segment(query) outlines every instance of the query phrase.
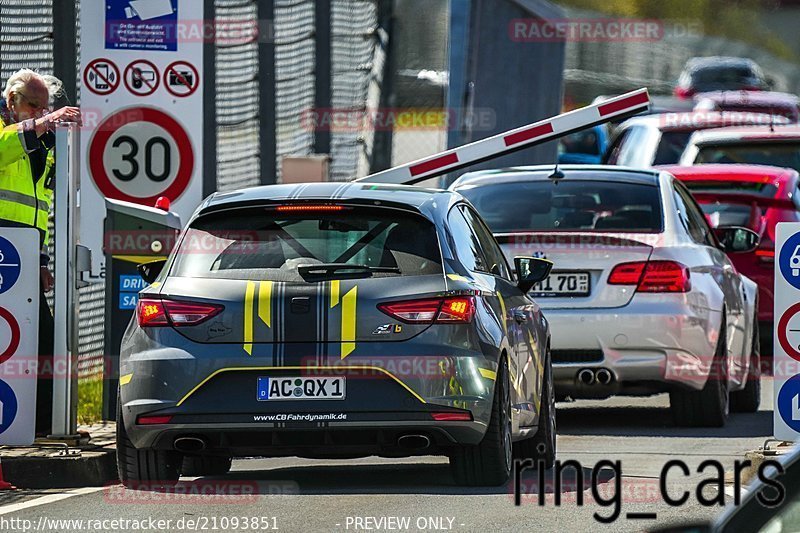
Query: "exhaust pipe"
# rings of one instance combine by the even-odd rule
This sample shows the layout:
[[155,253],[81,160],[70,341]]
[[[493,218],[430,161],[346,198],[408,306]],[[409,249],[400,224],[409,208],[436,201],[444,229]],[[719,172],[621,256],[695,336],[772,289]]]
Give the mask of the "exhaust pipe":
[[399,437],[397,443],[400,448],[411,450],[420,450],[428,448],[431,443],[430,439],[424,435],[409,434]]
[[611,384],[614,380],[614,376],[608,369],[602,368],[596,372],[596,378],[598,383],[602,385],[607,385]]
[[206,448],[206,444],[203,439],[196,437],[179,437],[175,439],[173,446],[178,451],[186,453],[195,453],[203,450]]
[[595,373],[590,369],[583,369],[578,372],[577,377],[579,382],[585,385],[593,385],[595,382]]

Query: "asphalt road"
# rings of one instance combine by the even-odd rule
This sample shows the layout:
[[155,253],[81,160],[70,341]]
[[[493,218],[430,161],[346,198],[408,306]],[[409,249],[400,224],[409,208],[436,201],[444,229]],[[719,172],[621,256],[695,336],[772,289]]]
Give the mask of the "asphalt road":
[[[214,478],[184,479],[177,489],[187,495],[124,491],[118,486],[70,491],[21,492],[0,496],[0,530],[5,531],[105,531],[155,531],[157,524],[148,520],[171,520],[157,528],[164,531],[266,531],[276,526],[279,531],[531,531],[552,532],[593,531],[637,531],[682,520],[707,520],[721,509],[700,505],[695,491],[699,482],[710,479],[712,484],[701,489],[701,495],[708,498],[720,494],[713,480],[721,475],[711,466],[697,474],[696,467],[707,458],[721,463],[729,479],[735,463],[772,434],[772,379],[764,379],[762,410],[757,414],[733,415],[725,429],[689,429],[672,427],[665,395],[643,399],[617,399],[558,404],[559,461],[575,460],[581,464],[583,480],[570,468],[564,471],[560,491],[556,491],[554,472],[547,472],[544,485],[545,505],[539,505],[538,474],[534,471],[523,474],[521,505],[514,507],[513,487],[463,489],[453,484],[444,458],[426,457],[409,460],[366,459],[350,461],[316,461],[297,459],[238,459],[229,475]],[[670,496],[678,497],[687,489],[691,494],[685,506],[671,507],[662,501],[658,479],[666,462],[675,459],[685,462],[691,473],[686,477],[676,466],[666,479]],[[620,461],[619,472],[595,469],[599,461]],[[619,520],[603,526],[593,515],[611,516],[619,507]],[[612,504],[602,506],[592,501],[592,475],[593,469],[599,498]],[[657,518],[631,517],[630,513],[655,513]],[[730,486],[723,493],[726,503],[732,499]],[[84,520],[83,524],[56,522],[60,520]],[[556,492],[562,496],[560,505],[555,505]],[[578,506],[579,495],[584,497],[583,506]]]

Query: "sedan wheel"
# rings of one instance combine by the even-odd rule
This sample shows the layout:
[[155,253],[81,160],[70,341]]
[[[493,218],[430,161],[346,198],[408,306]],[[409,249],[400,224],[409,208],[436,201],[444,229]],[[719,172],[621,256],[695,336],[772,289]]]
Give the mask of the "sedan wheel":
[[707,381],[703,389],[699,391],[670,391],[670,405],[675,423],[680,426],[697,427],[720,427],[724,426],[729,413],[728,366],[726,334],[726,326],[723,322],[716,350]]

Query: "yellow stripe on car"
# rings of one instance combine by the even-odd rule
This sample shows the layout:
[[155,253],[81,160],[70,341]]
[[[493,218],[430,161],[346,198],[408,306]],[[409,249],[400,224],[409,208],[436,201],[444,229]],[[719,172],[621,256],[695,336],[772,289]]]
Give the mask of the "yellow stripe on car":
[[248,280],[246,287],[244,310],[244,341],[243,348],[245,352],[252,356],[253,344],[253,332],[254,324],[253,309],[256,283]]
[[334,308],[338,305],[339,301],[340,282],[339,280],[331,281],[330,296],[330,308]]
[[273,281],[265,281],[260,283],[258,301],[258,314],[261,320],[265,323],[267,327],[271,328],[271,302]]
[[176,405],[176,408],[180,406],[191,396],[205,384],[218,375],[225,372],[244,371],[304,371],[319,370],[330,371],[334,370],[375,371],[382,373],[392,379],[422,403],[427,403],[423,398],[407,385],[393,374],[387,370],[379,367],[371,366],[267,366],[263,367],[231,367],[219,369],[212,373],[193,388],[185,395],[181,399]]
[[342,300],[341,342],[341,359],[345,358],[355,350],[357,310],[357,285],[345,294]]
[[495,381],[496,379],[496,372],[488,369],[483,368],[479,368],[479,371],[482,376],[482,377]]
[[121,375],[119,378],[119,385],[122,386],[126,385],[132,380],[133,374],[134,373],[129,373],[131,374]]

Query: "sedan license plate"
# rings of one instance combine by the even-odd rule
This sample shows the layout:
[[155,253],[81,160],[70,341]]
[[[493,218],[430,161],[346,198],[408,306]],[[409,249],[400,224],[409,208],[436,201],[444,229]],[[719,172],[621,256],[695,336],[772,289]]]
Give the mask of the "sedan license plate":
[[530,292],[534,296],[544,297],[561,296],[588,296],[590,293],[590,276],[588,272],[552,272],[548,278],[535,284]]
[[345,398],[345,377],[258,377],[257,400],[262,401],[297,400],[341,400]]

